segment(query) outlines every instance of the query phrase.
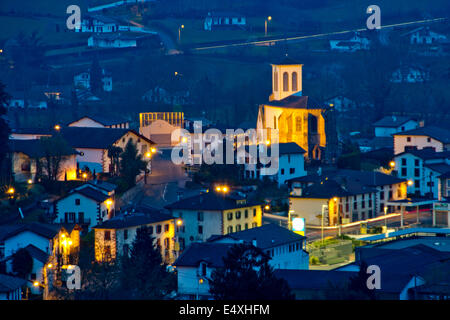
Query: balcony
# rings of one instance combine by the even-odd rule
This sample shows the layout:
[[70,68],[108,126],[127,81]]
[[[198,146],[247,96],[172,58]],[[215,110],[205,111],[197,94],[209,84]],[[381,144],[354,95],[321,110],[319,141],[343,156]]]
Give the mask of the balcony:
[[68,223],[75,224],[86,225],[90,225],[91,223],[91,219],[89,218],[77,218],[73,219],[67,218],[69,219],[61,218],[59,219],[59,223]]

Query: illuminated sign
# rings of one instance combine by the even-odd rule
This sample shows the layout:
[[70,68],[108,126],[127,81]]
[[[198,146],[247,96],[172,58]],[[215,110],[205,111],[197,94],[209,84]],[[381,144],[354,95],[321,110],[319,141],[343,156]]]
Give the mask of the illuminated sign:
[[300,218],[296,217],[292,219],[292,229],[294,232],[303,236],[305,235],[305,218]]

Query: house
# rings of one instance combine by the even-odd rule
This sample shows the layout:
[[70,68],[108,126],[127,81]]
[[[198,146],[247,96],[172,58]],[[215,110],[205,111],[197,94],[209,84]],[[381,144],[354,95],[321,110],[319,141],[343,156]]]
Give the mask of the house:
[[89,127],[110,128],[114,128],[129,129],[129,121],[123,118],[115,116],[107,115],[99,115],[87,116],[87,115],[78,119],[67,124],[68,127]]
[[223,235],[234,232],[262,226],[262,204],[252,201],[238,194],[232,193],[226,188],[224,192],[215,190],[195,196],[183,199],[166,206],[171,212],[173,216],[182,220],[182,225],[177,227],[176,234],[180,243],[180,250],[184,250],[187,246],[193,242],[200,241],[205,241],[213,235]]
[[[306,151],[305,156],[308,160],[315,159],[321,159],[325,157],[322,152],[327,144],[327,139],[332,139],[331,135],[327,138],[325,129],[328,125],[324,115],[327,114],[331,118],[333,113],[331,108],[320,104],[310,97],[302,95],[302,71],[303,65],[296,62],[288,57],[286,57],[279,62],[272,64],[272,93],[269,98],[269,101],[259,106],[257,122],[258,142],[280,143],[295,142]],[[278,138],[270,136],[273,129],[278,131]]]
[[372,124],[374,128],[375,133],[375,137],[388,137],[392,139],[392,135],[396,133],[407,131],[415,129],[419,126],[418,122],[408,117],[404,116],[397,116],[393,115],[391,116],[386,116]]
[[113,33],[118,31],[120,26],[119,22],[112,18],[100,15],[89,15],[85,14],[80,24],[79,28],[75,28],[75,32],[80,32],[103,33]]
[[393,71],[390,81],[394,83],[422,83],[430,80],[430,72],[422,67],[416,66],[412,66],[404,65]]
[[387,201],[405,199],[407,195],[407,181],[396,177],[378,172],[362,171],[343,169],[336,169],[292,179],[288,181],[292,191],[289,197],[291,216],[305,218],[307,224],[318,226],[322,225],[321,215],[324,215],[323,226],[332,226],[374,218],[384,214],[384,210]]
[[5,225],[0,226],[0,261],[6,262],[6,271],[10,273],[13,272],[12,265],[12,256],[20,249],[24,249],[29,253],[33,260],[33,268],[27,280],[29,280],[27,284],[33,292],[38,293],[39,289],[33,287],[32,280],[38,281],[44,284],[44,269],[49,262],[54,266],[60,266],[77,263],[80,245],[79,226],[75,224],[53,224],[30,223],[26,224]]
[[[9,149],[12,156],[12,171],[15,181],[20,182],[34,181],[38,175],[48,176],[47,160],[45,148],[40,139],[31,139],[27,140],[21,139],[17,140],[13,139],[9,139]],[[58,171],[56,174],[56,179],[60,181],[76,179],[77,164],[76,160],[77,154],[75,150],[69,147],[64,150],[61,150],[62,157]]]
[[22,288],[26,286],[27,282],[25,279],[20,278],[2,274],[0,274],[0,300],[22,300]]
[[[287,180],[298,177],[305,176],[306,172],[304,168],[304,158],[305,150],[300,147],[296,142],[289,142],[287,143],[281,143],[277,144],[279,156],[278,159],[278,169],[277,174],[269,175],[265,172],[265,168],[256,158],[255,161],[250,159],[250,157],[247,157],[244,165],[246,178],[257,179],[263,179],[265,176],[277,182],[279,186],[284,185]],[[270,145],[268,148],[268,155],[272,152],[274,145]],[[265,148],[265,145],[260,145],[260,148]]]
[[393,134],[394,140],[394,154],[396,155],[405,151],[407,147],[415,147],[418,149],[422,149],[426,147],[430,147],[434,148],[437,152],[446,151],[450,151],[450,130],[434,126],[424,126],[418,128],[406,131]]
[[337,35],[333,35],[333,39],[329,40],[331,50],[342,52],[354,52],[358,50],[368,50],[370,46],[370,40],[367,38],[362,36],[360,32],[353,32],[349,33],[345,33]]
[[65,196],[56,201],[54,221],[60,223],[75,223],[87,227],[112,218],[115,214],[115,206],[114,191],[108,191],[91,183],[89,183],[72,190]]
[[340,271],[353,271],[358,272],[363,261],[367,266],[374,265],[378,266],[381,271],[381,288],[375,292],[378,299],[399,300],[410,300],[415,298],[417,289],[425,286],[447,284],[447,294],[450,294],[449,277],[448,271],[449,267],[450,252],[436,250],[428,245],[418,244],[413,246],[400,248],[390,247],[391,248],[366,247],[357,247],[355,253],[355,262],[338,268],[333,270]]
[[408,193],[423,196],[427,195],[435,199],[439,199],[439,182],[438,177],[450,171],[450,151],[442,152],[437,152],[433,147],[425,147],[422,149],[418,149],[415,147],[407,147],[405,151],[394,156],[395,165],[395,169],[398,177],[413,182],[408,187]]
[[52,129],[44,128],[12,128],[11,131],[9,138],[15,140],[22,140],[39,139],[42,137],[51,137],[54,132]]
[[341,95],[336,96],[326,100],[325,102],[326,104],[334,107],[337,111],[342,112],[350,112],[356,110],[357,106],[357,103],[353,100],[345,96]]
[[439,191],[438,200],[450,200],[450,171],[439,176]]
[[204,21],[204,30],[211,31],[216,29],[225,28],[244,28],[246,25],[246,17],[238,13],[230,12],[208,12],[208,14]]
[[[74,86],[80,88],[86,89],[90,89],[91,88],[90,77],[90,70],[86,71],[88,72],[85,72],[78,74],[74,76]],[[101,79],[103,86],[103,91],[107,92],[111,92],[112,90],[112,78],[111,74],[105,71],[105,69],[102,69],[101,71],[102,77],[101,75]]]
[[183,127],[184,121],[184,112],[147,112],[145,113],[140,113],[139,116],[140,122],[139,133],[161,146],[172,146],[177,145],[180,141],[180,132]]
[[174,263],[177,273],[177,294],[180,299],[199,300],[213,299],[209,291],[210,289],[209,283],[211,276],[215,269],[224,267],[223,259],[235,244],[229,243],[221,243],[207,242],[205,243],[191,243],[187,248]]
[[173,263],[177,254],[177,249],[175,246],[175,218],[168,214],[164,213],[159,210],[150,210],[138,210],[134,212],[123,212],[116,215],[116,216],[93,227],[95,234],[95,256],[97,261],[102,261],[110,259],[115,259],[124,255],[129,255],[134,240],[136,236],[137,229],[144,227],[148,227],[151,234],[155,240],[155,244],[160,250],[165,263]]
[[447,36],[437,33],[433,31],[428,27],[421,27],[414,29],[402,35],[403,37],[407,37],[409,39],[409,43],[413,45],[419,45],[423,44],[427,45],[429,44],[444,43],[447,41]]
[[242,243],[249,243],[265,252],[271,258],[269,264],[276,269],[309,269],[309,254],[305,251],[306,245],[306,238],[285,228],[275,224],[269,223],[262,226],[224,235],[215,235],[208,239],[208,242],[237,244]]
[[126,34],[118,33],[113,34],[97,34],[93,35],[88,38],[88,47],[105,48],[130,48],[152,46],[156,45],[155,39],[156,39],[154,34],[148,34],[124,33]]
[[288,284],[296,300],[320,300],[335,299],[340,295],[342,295],[344,290],[349,284],[351,279],[357,275],[357,272],[351,271],[318,270],[304,270],[282,269],[276,269],[274,272],[274,276],[280,279],[284,279]]
[[43,93],[39,93],[26,91],[14,91],[10,93],[11,97],[8,102],[6,106],[9,108],[24,108],[43,109],[47,109],[47,97]]
[[[100,172],[109,173],[112,169],[111,160],[108,154],[108,149],[112,146],[120,147],[123,150],[128,142],[131,141],[135,144],[139,154],[148,159],[147,155],[156,144],[133,130],[127,129],[117,129],[90,127],[83,127],[71,126],[69,127],[64,127],[60,129],[62,135],[69,145],[77,151],[77,162],[80,169],[87,167],[92,173],[95,169],[96,174]],[[149,160],[149,167],[151,166]]]

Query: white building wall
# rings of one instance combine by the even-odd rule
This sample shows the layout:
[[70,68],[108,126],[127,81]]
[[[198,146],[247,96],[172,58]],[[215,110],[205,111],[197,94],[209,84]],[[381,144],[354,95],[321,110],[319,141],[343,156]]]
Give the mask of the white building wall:
[[[426,136],[416,136],[398,135],[394,135],[394,154],[398,154],[404,152],[406,146],[415,146],[419,149],[422,149],[426,147],[433,147],[438,152],[443,151],[444,147],[443,143],[433,138]],[[410,141],[407,139],[410,138]]]
[[52,251],[50,240],[46,238],[36,234],[30,231],[25,231],[9,238],[4,241],[5,257],[8,257],[14,254],[18,249],[24,248],[30,244],[32,244],[36,247],[49,254],[52,254],[51,249]]

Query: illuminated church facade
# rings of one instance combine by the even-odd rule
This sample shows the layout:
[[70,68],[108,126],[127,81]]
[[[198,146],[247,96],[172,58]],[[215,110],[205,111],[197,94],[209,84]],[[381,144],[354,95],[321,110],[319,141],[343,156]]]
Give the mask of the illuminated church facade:
[[[325,147],[328,147],[331,141],[327,141],[327,131],[331,126],[329,116],[330,107],[326,106],[320,105],[311,98],[302,94],[302,71],[303,65],[296,63],[287,57],[278,64],[272,64],[272,93],[269,98],[269,101],[259,106],[257,122],[257,130],[260,134],[264,129],[274,129],[278,134],[278,143],[295,142],[306,151],[306,155],[307,159],[316,159],[321,160],[325,158]],[[274,143],[274,138],[269,132],[274,130],[267,130],[268,132],[266,139]]]

